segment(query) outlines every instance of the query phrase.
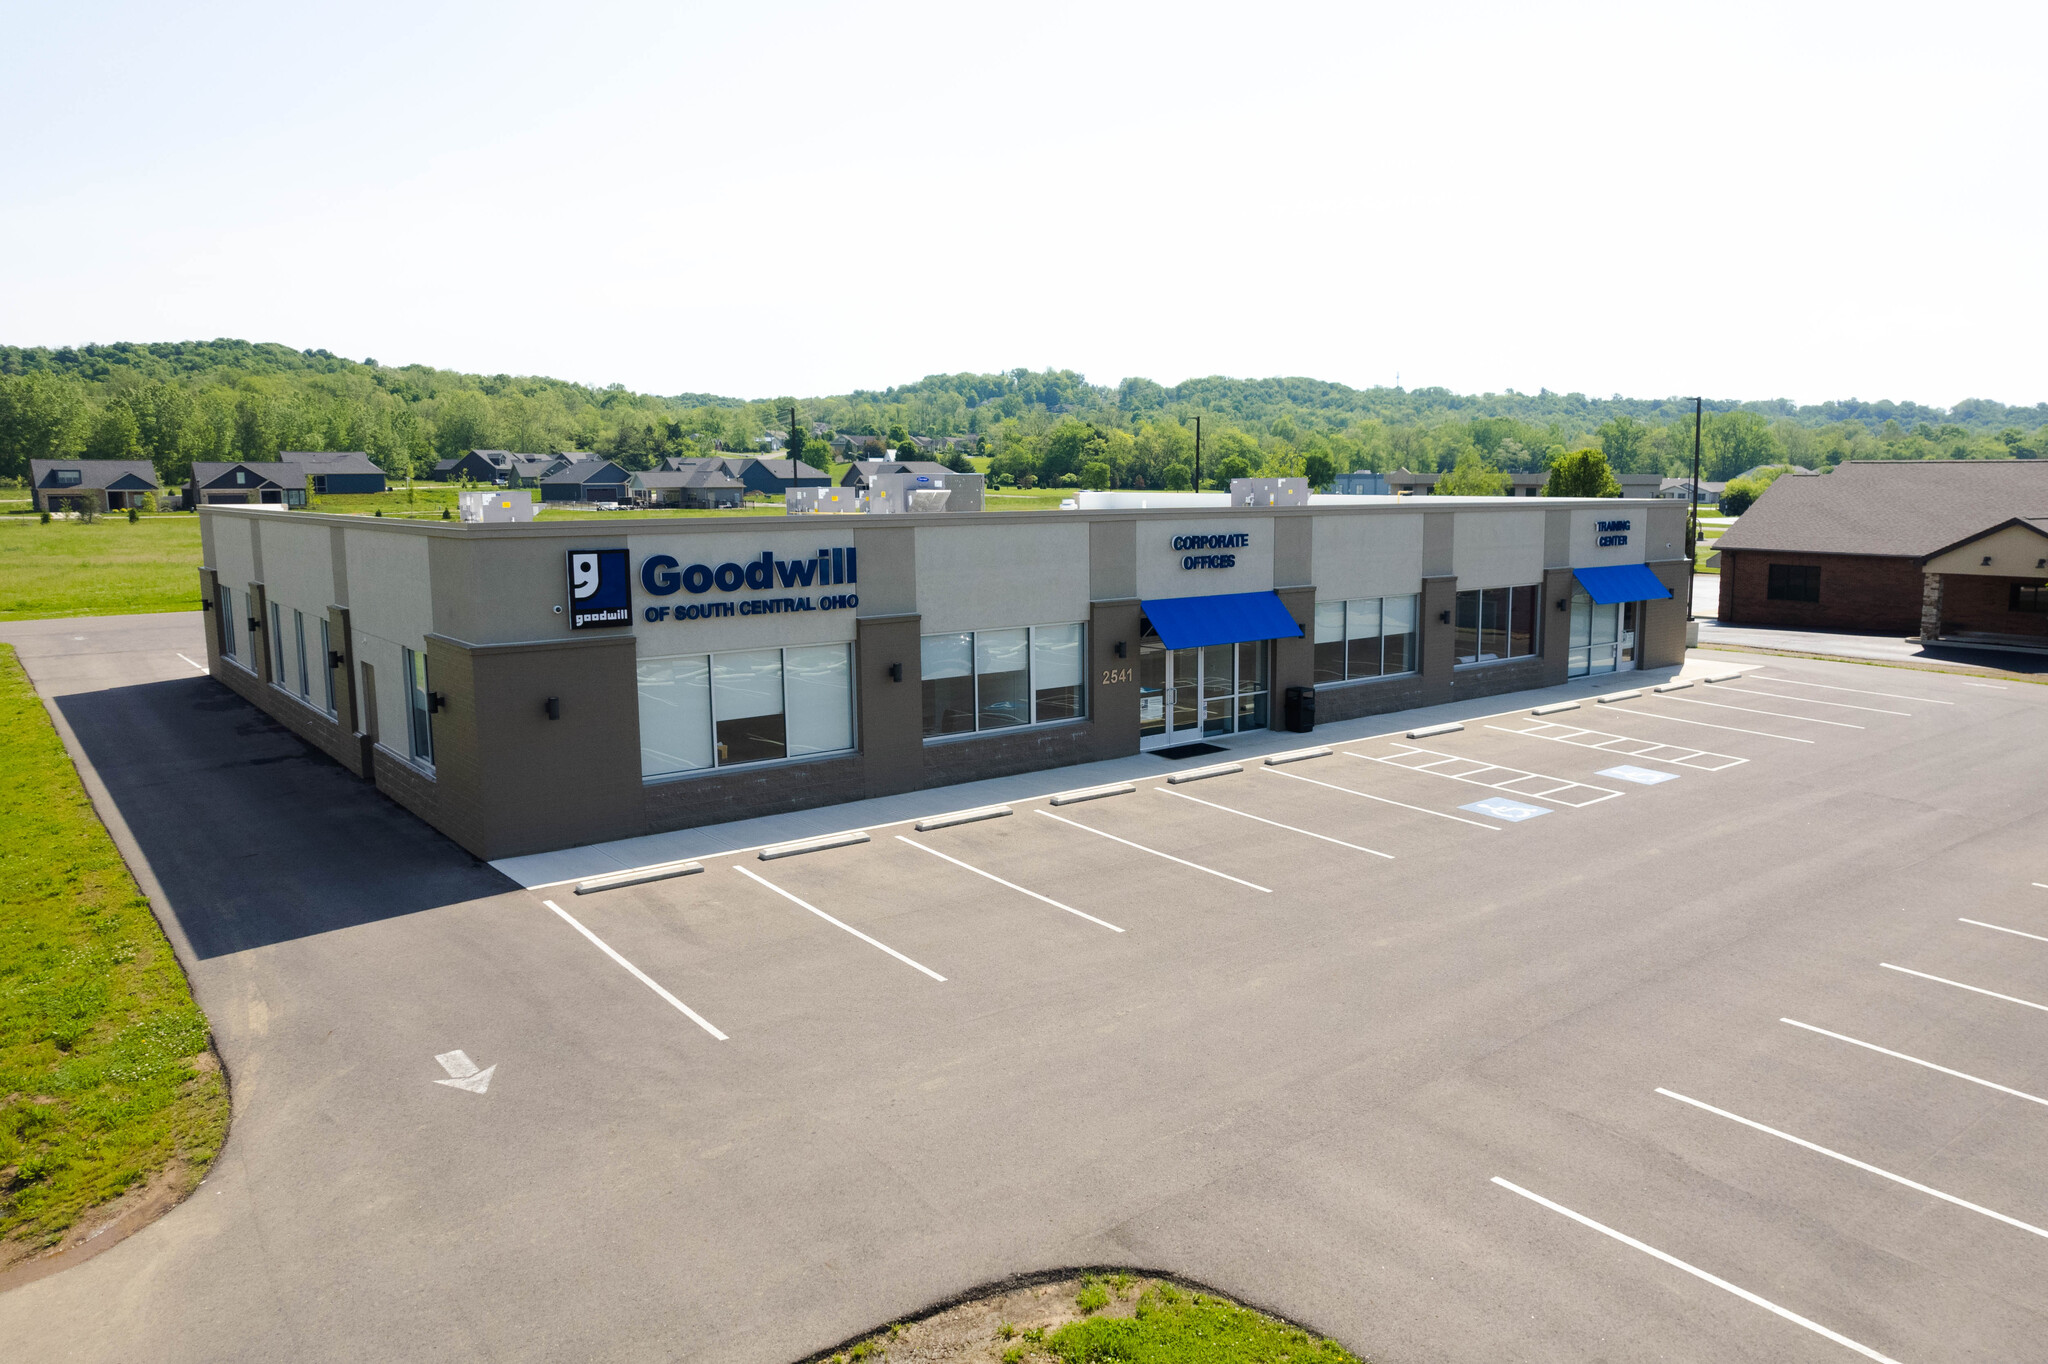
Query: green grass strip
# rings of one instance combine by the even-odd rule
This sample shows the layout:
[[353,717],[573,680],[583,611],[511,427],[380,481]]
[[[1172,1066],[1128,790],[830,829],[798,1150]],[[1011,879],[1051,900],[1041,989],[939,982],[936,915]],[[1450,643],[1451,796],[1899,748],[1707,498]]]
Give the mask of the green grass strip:
[[[1281,1364],[1361,1364],[1357,1357],[1334,1342],[1219,1298],[1160,1284],[1143,1292],[1132,1318],[1089,1317],[1053,1330],[1035,1349],[1065,1364]],[[1016,1351],[1019,1359],[1029,1357],[1031,1346]],[[1086,1299],[1079,1304],[1085,1310],[1094,1310]]]
[[58,520],[43,525],[36,517],[0,516],[0,620],[199,610],[200,526],[196,514],[146,515],[132,524],[118,513],[89,523]]
[[10,645],[0,645],[0,825],[8,834],[0,843],[0,1240],[52,1245],[89,1209],[173,1166],[186,1187],[196,1183],[218,1151],[230,1117],[226,1084],[209,1051],[209,1029],[167,940],[82,787],[78,774]]

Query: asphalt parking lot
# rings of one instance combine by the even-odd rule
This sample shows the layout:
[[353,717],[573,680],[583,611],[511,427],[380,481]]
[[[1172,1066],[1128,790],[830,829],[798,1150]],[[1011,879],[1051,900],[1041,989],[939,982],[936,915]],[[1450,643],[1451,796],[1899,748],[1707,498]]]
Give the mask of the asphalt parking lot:
[[162,1222],[75,1269],[0,1295],[0,1354],[39,1359],[650,1358],[788,1361],[1008,1274],[1108,1263],[1177,1272],[1307,1322],[1376,1360],[1757,1359],[2009,1360],[2038,1357],[2048,1268],[2048,864],[2040,837],[2048,695],[2027,683],[1792,659],[1697,654],[1688,676],[1740,667],[1740,678],[1655,693],[1666,673],[1612,679],[1640,696],[1534,717],[1525,706],[1422,738],[1350,724],[1311,736],[1331,753],[1270,766],[1264,750],[1202,760],[1243,769],[1169,785],[1201,764],[1160,762],[1127,793],[1065,804],[1014,798],[1007,816],[919,832],[913,819],[862,826],[867,842],[766,860],[754,846],[701,857],[702,873],[577,896],[571,883],[517,887],[388,805],[188,666],[196,620],[9,631],[88,758],[188,963],[235,1080],[236,1128],[209,1184]]

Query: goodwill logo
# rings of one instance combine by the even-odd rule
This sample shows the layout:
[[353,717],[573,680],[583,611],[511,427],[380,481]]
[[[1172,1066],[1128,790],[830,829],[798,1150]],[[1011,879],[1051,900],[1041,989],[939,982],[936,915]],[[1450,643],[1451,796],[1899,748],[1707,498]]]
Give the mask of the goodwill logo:
[[567,556],[572,629],[628,625],[631,619],[630,586],[627,551],[622,548],[591,551],[570,551]]
[[[642,562],[640,577],[643,589],[654,597],[670,596],[680,591],[695,595],[730,592],[857,585],[857,559],[854,547],[818,549],[814,556],[793,560],[779,559],[769,550],[747,563],[729,562],[715,566],[699,563],[683,567],[676,558],[665,554],[648,555]],[[653,622],[855,608],[860,603],[856,593],[747,598],[737,602],[719,600],[645,607],[645,620]]]

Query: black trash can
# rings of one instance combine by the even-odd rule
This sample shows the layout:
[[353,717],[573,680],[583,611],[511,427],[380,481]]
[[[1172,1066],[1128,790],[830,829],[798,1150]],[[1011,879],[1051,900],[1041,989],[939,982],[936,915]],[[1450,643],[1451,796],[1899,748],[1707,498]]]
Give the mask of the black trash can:
[[1307,733],[1313,730],[1315,723],[1315,690],[1311,687],[1288,687],[1285,692],[1284,707],[1284,717],[1287,730],[1296,733]]

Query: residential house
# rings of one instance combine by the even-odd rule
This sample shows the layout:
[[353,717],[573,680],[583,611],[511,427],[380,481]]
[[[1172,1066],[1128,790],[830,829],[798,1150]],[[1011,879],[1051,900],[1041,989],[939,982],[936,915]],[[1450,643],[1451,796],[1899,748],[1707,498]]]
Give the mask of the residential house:
[[619,503],[627,500],[630,477],[628,472],[612,461],[589,455],[540,479],[541,502]]
[[[1693,479],[1688,478],[1666,478],[1661,481],[1656,496],[1661,499],[1670,499],[1690,502],[1693,496]],[[1699,484],[1699,501],[1702,507],[1717,506],[1727,483],[1701,480]]]
[[[1397,494],[1422,495],[1433,493],[1440,474],[1416,474],[1403,467],[1385,475],[1389,492]],[[1509,473],[1510,485],[1506,495],[1516,497],[1539,497],[1549,478],[1548,470]],[[1616,474],[1623,498],[1649,498],[1655,496],[1662,481],[1660,475]]]
[[160,490],[153,464],[147,460],[38,460],[30,460],[30,486],[32,506],[39,511],[109,511],[141,506],[143,498]]
[[746,490],[779,498],[792,487],[829,486],[831,480],[828,475],[805,462],[788,458],[759,457],[736,462],[739,466],[731,472],[745,484]]
[[[509,452],[470,450],[455,458],[437,461],[432,476],[436,481],[451,482],[466,481],[488,485],[494,485],[504,480],[510,457]],[[505,456],[505,463],[501,463],[491,456]]]
[[387,490],[386,475],[364,452],[281,452],[278,457],[281,462],[299,465],[305,469],[310,492],[314,495],[358,493],[381,493]]
[[280,461],[247,461],[239,462],[195,462],[183,497],[186,510],[203,505],[271,504],[303,508],[308,491],[308,466]]
[[944,465],[932,461],[883,459],[855,461],[840,480],[840,486],[867,489],[875,476],[883,474],[904,474],[923,475],[944,474],[949,472]]
[[740,480],[716,468],[706,467],[680,470],[665,469],[634,472],[630,477],[628,487],[635,502],[644,507],[668,507],[706,509],[736,508],[741,505],[746,488]]

